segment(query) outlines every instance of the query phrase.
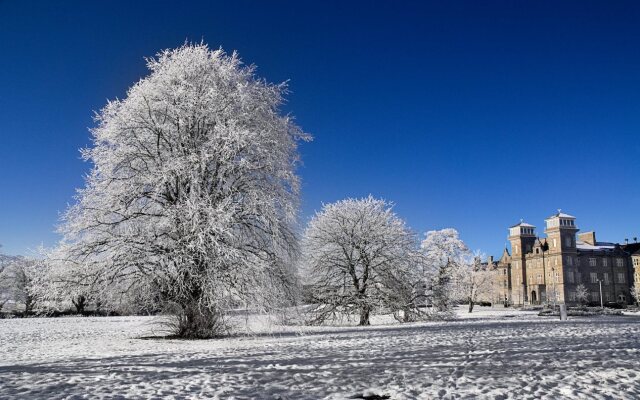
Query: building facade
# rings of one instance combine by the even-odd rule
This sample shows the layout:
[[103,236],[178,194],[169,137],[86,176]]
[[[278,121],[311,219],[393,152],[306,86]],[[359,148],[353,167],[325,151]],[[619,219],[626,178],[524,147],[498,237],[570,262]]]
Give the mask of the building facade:
[[598,304],[616,303],[625,305],[632,302],[631,286],[640,284],[640,243],[622,244],[597,241],[595,232],[587,232],[579,234],[575,217],[559,211],[545,220],[545,237],[536,236],[536,227],[523,221],[509,228],[510,251],[506,248],[495,266],[496,274],[496,300],[511,305],[524,305],[554,303],[575,304],[581,302],[580,294],[586,288],[588,302]]

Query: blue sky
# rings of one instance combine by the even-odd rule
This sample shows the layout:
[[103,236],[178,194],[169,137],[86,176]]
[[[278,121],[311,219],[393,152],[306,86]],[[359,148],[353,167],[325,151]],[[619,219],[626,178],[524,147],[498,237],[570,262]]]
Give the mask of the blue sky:
[[418,232],[455,226],[469,246],[498,256],[506,241],[507,227],[523,219],[542,228],[543,219],[559,208],[578,217],[577,224],[583,230],[596,229],[599,239],[617,241],[640,235],[640,2],[626,1],[445,2],[245,1],[221,2],[26,2],[0,1],[0,241],[6,254],[23,254],[41,244],[51,246],[58,240],[53,228],[91,166],[80,160],[78,149],[88,145],[93,113],[111,99],[124,96],[128,87],[147,73],[143,58],[190,40],[238,51],[245,62],[258,65],[258,74],[272,82],[289,80],[291,92],[286,108],[316,140],[302,146],[302,214],[304,222],[325,202],[371,194],[395,202],[397,212]]

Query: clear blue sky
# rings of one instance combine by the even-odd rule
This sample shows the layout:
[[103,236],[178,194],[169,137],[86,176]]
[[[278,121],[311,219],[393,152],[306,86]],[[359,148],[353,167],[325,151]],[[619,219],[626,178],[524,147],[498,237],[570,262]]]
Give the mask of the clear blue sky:
[[620,241],[640,234],[640,4],[634,1],[378,2],[316,1],[238,1],[186,3],[154,1],[40,2],[0,1],[0,241],[6,254],[26,253],[40,244],[53,245],[58,239],[53,229],[90,166],[79,159],[78,149],[88,145],[93,110],[99,110],[107,100],[124,96],[127,88],[147,73],[143,57],[192,39],[239,52],[245,62],[257,64],[259,75],[273,82],[290,80],[291,94],[286,108],[316,140],[302,146],[303,221],[325,202],[371,194],[396,202],[396,211],[418,232],[455,226],[469,246],[498,256],[504,245],[508,226],[523,219],[542,228],[543,219],[559,208],[578,217],[577,224],[584,230],[596,229],[600,239]]

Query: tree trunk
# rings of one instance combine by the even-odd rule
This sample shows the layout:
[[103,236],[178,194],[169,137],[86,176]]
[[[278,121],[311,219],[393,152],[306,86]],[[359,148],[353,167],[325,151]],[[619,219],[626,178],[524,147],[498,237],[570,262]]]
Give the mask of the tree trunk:
[[81,295],[76,298],[77,299],[71,299],[73,304],[76,309],[76,313],[79,314],[84,314],[85,310],[86,302],[86,297],[82,295]]
[[361,308],[360,319],[359,325],[362,326],[366,326],[370,325],[370,319],[369,321],[370,313],[370,308],[367,304]]
[[27,295],[25,302],[25,315],[27,315],[31,313],[33,309],[33,304],[34,302],[32,296]]
[[410,310],[409,307],[404,307],[403,312],[404,310],[403,321],[404,322],[411,322]]
[[192,339],[208,339],[222,336],[228,333],[226,324],[220,311],[213,308],[201,307],[195,302],[183,305],[176,315],[178,323],[174,328],[174,334],[178,337]]
[[471,313],[472,313],[474,307],[474,303],[473,299],[469,298],[469,307],[468,312]]

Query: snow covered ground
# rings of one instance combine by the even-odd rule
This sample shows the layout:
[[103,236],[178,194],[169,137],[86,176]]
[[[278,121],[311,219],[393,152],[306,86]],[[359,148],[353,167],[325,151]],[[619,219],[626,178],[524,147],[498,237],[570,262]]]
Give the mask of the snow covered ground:
[[457,321],[408,324],[387,324],[365,328],[349,327],[307,327],[304,332],[286,327],[278,333],[209,341],[188,341],[138,338],[153,333],[152,318],[141,317],[28,319],[0,320],[0,398],[178,398],[343,399],[376,394],[400,399],[455,398],[582,398],[587,399],[640,398],[640,316],[576,318],[563,322],[513,310],[480,308],[470,316],[459,310],[461,318]]

